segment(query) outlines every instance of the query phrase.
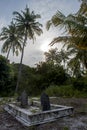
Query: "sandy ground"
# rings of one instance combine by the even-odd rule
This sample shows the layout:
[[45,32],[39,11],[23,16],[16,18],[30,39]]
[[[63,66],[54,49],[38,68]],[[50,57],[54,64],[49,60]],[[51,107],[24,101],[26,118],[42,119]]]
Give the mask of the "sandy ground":
[[10,115],[4,111],[3,111],[1,106],[0,108],[0,130],[87,130],[87,99],[80,99],[70,98],[72,99],[64,98],[56,98],[55,100],[55,98],[51,100],[52,103],[56,103],[62,105],[73,106],[74,108],[74,114],[71,116],[58,119],[57,121],[45,124],[34,127],[28,128],[24,127],[22,124],[17,121]]

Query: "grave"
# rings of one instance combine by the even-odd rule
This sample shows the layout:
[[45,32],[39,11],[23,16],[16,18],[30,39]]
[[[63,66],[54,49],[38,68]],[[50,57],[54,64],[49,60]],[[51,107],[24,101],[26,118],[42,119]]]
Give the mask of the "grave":
[[[28,105],[27,107],[24,107],[26,108],[18,106],[16,103],[11,103],[4,105],[4,110],[6,111],[13,116],[15,117],[13,118],[15,118],[24,125],[28,127],[31,126],[38,125],[49,122],[54,121],[59,119],[57,118],[59,118],[71,115],[73,114],[73,107],[64,106],[62,105],[50,104],[49,98],[45,93],[41,95],[41,102],[35,101],[33,101],[32,105]],[[45,103],[48,102],[48,107],[47,104],[44,108],[44,101]]]

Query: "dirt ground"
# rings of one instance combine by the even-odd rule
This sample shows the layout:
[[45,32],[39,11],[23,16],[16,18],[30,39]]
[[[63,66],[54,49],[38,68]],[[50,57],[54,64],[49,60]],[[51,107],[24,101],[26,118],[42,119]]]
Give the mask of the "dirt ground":
[[34,127],[28,128],[24,127],[22,124],[17,121],[10,115],[1,108],[4,106],[0,106],[0,130],[87,130],[87,99],[84,99],[80,98],[82,99],[78,98],[80,99],[72,98],[52,98],[51,101],[52,103],[62,105],[73,106],[74,108],[74,114],[71,116],[58,119],[57,121],[45,124]]

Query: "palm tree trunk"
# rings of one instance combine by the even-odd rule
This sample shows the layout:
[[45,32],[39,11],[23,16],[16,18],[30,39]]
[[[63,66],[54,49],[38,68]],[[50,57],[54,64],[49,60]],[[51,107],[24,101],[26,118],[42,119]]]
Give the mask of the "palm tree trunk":
[[8,59],[11,47],[10,45],[10,47],[7,54],[7,59]]
[[27,40],[27,32],[25,35],[25,39],[24,39],[22,51],[20,63],[18,75],[17,83],[15,91],[17,93],[19,85],[19,84],[21,77],[22,65],[23,58],[24,54],[24,50],[25,44]]
[[85,58],[84,63],[84,65],[87,71],[87,60]]

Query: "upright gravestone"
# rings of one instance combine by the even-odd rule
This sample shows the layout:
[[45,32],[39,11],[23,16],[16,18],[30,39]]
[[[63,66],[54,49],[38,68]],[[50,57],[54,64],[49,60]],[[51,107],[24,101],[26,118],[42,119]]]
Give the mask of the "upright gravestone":
[[26,107],[28,106],[28,96],[25,90],[24,90],[21,95],[20,101],[21,103],[21,107],[25,108]]
[[41,102],[42,111],[45,111],[50,110],[50,101],[48,95],[46,93],[42,93],[41,96],[41,100],[40,98]]

